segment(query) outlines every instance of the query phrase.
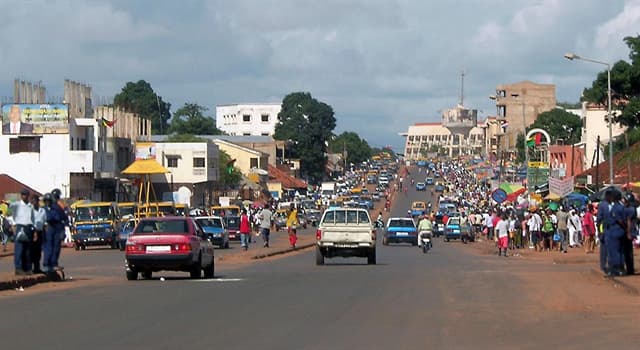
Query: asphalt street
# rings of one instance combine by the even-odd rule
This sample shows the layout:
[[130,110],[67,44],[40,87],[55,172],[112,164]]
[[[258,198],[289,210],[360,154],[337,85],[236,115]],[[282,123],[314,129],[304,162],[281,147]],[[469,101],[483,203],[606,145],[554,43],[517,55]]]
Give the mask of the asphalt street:
[[[0,311],[4,321],[0,329],[0,339],[6,348],[29,349],[57,348],[62,349],[323,349],[598,349],[611,347],[609,340],[597,337],[597,330],[623,326],[616,317],[590,317],[578,312],[536,312],[538,296],[530,295],[512,269],[524,268],[508,266],[508,259],[470,254],[459,242],[445,243],[437,239],[433,251],[425,255],[414,246],[378,246],[378,265],[369,267],[364,259],[332,259],[324,266],[315,266],[313,251],[253,264],[237,269],[222,271],[217,279],[193,281],[185,278],[128,282],[123,277],[107,285],[74,288],[31,295],[21,295],[0,298]],[[429,193],[411,191],[407,197],[402,193],[393,210],[394,215],[404,216],[412,200],[428,198]]]

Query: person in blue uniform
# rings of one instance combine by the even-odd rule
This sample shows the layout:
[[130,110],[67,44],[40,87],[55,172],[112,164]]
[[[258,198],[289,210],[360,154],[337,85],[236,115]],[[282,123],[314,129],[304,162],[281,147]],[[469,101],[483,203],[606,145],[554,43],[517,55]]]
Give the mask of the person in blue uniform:
[[614,190],[612,198],[613,202],[610,206],[610,211],[604,221],[608,224],[608,228],[605,232],[605,238],[607,250],[607,259],[609,264],[609,268],[607,274],[611,276],[620,276],[625,274],[622,256],[622,247],[621,243],[623,238],[627,233],[627,226],[625,208],[621,202],[622,198],[622,193]]
[[605,237],[605,233],[607,230],[608,224],[606,219],[609,215],[610,207],[612,201],[613,191],[612,189],[606,189],[604,195],[604,200],[600,201],[598,205],[597,216],[598,232],[599,252],[600,264],[600,268],[602,272],[607,273],[608,269],[607,262],[607,251]]
[[633,250],[633,240],[638,236],[638,231],[637,224],[638,226],[637,203],[633,194],[631,193],[626,193],[624,199],[626,223],[627,225],[627,230],[626,234],[621,241],[621,246],[623,258],[627,274],[631,275],[635,274]]

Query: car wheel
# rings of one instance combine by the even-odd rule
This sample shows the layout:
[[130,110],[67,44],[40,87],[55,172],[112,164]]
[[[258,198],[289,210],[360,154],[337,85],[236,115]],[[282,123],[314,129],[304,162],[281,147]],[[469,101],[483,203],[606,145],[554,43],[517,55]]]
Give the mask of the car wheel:
[[318,245],[316,248],[316,265],[324,265],[325,261],[320,247]]
[[127,270],[126,272],[126,276],[127,280],[137,280],[138,278],[138,272],[134,270]]
[[371,249],[367,258],[367,263],[370,265],[375,265],[376,263],[376,249]]
[[152,271],[143,271],[141,274],[143,279],[147,279],[147,280],[152,278]]
[[200,258],[197,263],[193,265],[190,271],[190,278],[193,279],[197,279],[201,278],[202,274],[202,270],[201,262]]
[[388,239],[387,237],[383,237],[382,243],[385,247],[386,246],[389,244]]
[[215,268],[213,258],[212,259],[211,264],[204,268],[204,278],[210,279],[214,277]]

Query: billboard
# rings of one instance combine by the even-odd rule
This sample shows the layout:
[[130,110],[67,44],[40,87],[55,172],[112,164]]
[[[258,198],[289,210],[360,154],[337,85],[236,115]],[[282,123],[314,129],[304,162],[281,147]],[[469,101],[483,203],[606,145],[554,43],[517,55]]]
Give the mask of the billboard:
[[2,106],[2,134],[62,134],[69,133],[69,106],[66,104],[6,104]]
[[156,159],[156,144],[148,142],[137,142],[135,148],[135,160]]
[[442,115],[442,126],[449,128],[473,128],[477,126],[477,110],[473,109],[467,109],[463,107],[459,106],[457,108],[449,109],[445,110]]

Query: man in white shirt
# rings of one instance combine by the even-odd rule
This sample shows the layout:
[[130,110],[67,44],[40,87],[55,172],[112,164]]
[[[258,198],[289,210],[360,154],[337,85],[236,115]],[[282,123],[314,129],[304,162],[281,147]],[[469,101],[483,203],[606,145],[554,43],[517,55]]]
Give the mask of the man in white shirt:
[[21,200],[15,202],[10,205],[10,209],[13,215],[13,219],[16,226],[15,233],[14,254],[15,275],[32,275],[32,269],[30,255],[30,248],[33,237],[34,215],[33,207],[29,202],[29,190],[23,189],[21,193]]
[[542,220],[540,216],[536,211],[530,217],[527,224],[529,229],[530,237],[530,241],[534,247],[537,252],[541,241],[540,230],[541,230]]
[[509,237],[508,231],[509,227],[509,221],[506,215],[502,214],[495,228],[496,234],[498,238],[498,245],[499,251],[497,255],[507,257],[507,253]]
[[34,273],[41,273],[43,272],[40,267],[40,262],[42,254],[42,243],[44,235],[44,228],[46,221],[46,210],[39,205],[40,198],[36,195],[34,195],[31,202],[34,212],[34,233],[33,241],[30,248],[31,252],[30,255]]
[[264,247],[269,247],[269,243],[270,229],[272,225],[272,219],[273,213],[269,210],[268,206],[264,206],[266,207],[261,211],[260,216],[260,224],[261,234],[263,239],[263,243]]

